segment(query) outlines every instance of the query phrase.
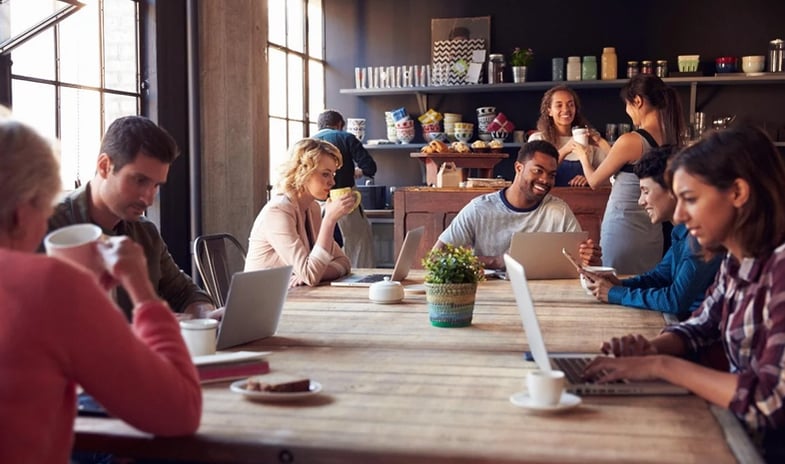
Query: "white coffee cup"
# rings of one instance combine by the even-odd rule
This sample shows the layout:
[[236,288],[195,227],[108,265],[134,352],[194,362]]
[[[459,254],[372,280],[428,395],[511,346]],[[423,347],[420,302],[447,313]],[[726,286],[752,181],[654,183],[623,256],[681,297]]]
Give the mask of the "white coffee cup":
[[[616,272],[615,268],[607,266],[584,266],[583,269],[592,273],[602,276],[615,276]],[[589,295],[593,295],[588,286],[588,278],[584,274],[580,274],[580,279],[581,285],[584,289]]]
[[588,143],[589,130],[584,127],[576,127],[572,129],[573,140],[574,138],[575,142],[585,147]]
[[565,376],[563,372],[558,370],[552,370],[548,371],[542,370],[536,370],[528,373],[526,381],[529,395],[533,403],[538,406],[553,406],[559,403],[564,390]]
[[60,259],[87,270],[100,279],[107,271],[111,272],[117,259],[115,249],[122,237],[110,237],[104,236],[101,229],[96,225],[89,223],[85,223],[67,226],[53,231],[44,238],[44,245],[47,255]]
[[214,319],[192,319],[190,320],[184,320],[180,321],[181,333],[189,352],[192,357],[213,354],[216,352],[216,344],[218,321]]

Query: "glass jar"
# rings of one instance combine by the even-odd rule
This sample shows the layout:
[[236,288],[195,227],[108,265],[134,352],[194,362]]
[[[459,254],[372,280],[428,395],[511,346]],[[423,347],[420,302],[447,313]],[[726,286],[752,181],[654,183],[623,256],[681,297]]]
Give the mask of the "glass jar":
[[617,56],[614,47],[603,47],[603,53],[601,57],[601,80],[614,80],[618,78],[617,65]]
[[663,78],[667,77],[668,73],[668,67],[667,60],[657,60],[656,62],[655,71],[655,75],[661,78]]
[[636,61],[628,61],[627,64],[627,78],[631,78],[638,74],[639,72],[638,66],[638,62]]
[[503,82],[503,73],[505,65],[505,59],[503,54],[490,54],[488,64],[487,75],[488,83],[490,84]]
[[597,62],[595,56],[584,56],[583,58],[581,78],[583,80],[597,80]]
[[648,60],[645,60],[641,62],[641,71],[640,69],[641,74],[652,74],[653,72],[652,61]]
[[581,80],[581,60],[579,56],[568,56],[567,71],[567,81],[576,81]]

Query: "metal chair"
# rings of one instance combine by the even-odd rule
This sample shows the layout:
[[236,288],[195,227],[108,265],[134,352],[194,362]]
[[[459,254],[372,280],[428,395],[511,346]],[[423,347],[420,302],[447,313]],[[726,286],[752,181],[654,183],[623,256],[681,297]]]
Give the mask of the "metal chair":
[[208,292],[219,307],[224,306],[233,274],[244,270],[246,250],[235,237],[227,233],[220,233],[200,236],[195,239],[193,246],[193,253],[196,267]]

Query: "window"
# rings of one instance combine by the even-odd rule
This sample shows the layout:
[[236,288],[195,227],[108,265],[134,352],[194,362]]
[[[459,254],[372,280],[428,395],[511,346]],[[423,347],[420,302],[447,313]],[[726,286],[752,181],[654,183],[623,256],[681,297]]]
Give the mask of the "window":
[[298,140],[316,131],[316,118],[325,106],[324,72],[323,19],[322,0],[268,0],[268,34],[267,51],[269,71],[269,115],[270,149],[269,157],[272,185],[278,180],[278,168],[286,160],[289,146]]
[[[64,187],[69,188],[92,177],[94,172],[102,135],[108,125],[117,117],[139,113],[141,103],[139,66],[139,23],[137,2],[130,0],[89,0],[84,7],[20,45],[11,52],[11,89],[14,115],[37,129],[46,136],[59,139],[60,143],[61,175]],[[61,2],[50,0],[10,1],[10,27],[12,36],[21,32],[58,8]]]

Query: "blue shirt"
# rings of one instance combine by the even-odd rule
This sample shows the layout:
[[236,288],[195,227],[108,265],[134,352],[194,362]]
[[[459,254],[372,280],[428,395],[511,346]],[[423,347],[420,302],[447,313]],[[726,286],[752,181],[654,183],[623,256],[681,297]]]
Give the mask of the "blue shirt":
[[671,234],[671,246],[663,258],[653,270],[632,278],[622,280],[622,286],[613,286],[608,293],[608,299],[610,303],[638,308],[655,310],[685,316],[699,307],[705,296],[706,290],[713,281],[721,263],[720,255],[707,262],[692,248],[687,229],[682,223],[673,227]]

